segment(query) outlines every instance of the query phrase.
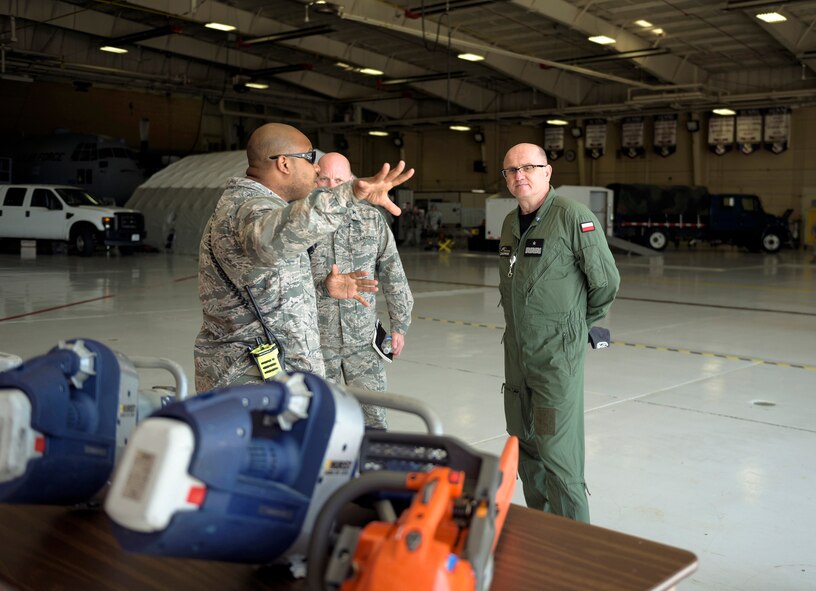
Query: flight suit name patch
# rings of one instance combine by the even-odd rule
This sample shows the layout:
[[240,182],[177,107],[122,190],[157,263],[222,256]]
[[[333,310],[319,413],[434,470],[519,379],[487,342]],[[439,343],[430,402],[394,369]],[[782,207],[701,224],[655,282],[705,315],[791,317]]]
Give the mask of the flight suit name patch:
[[525,243],[524,256],[534,256],[538,257],[542,256],[543,250],[543,239],[528,239]]
[[499,252],[499,256],[502,257],[510,257],[511,251],[512,250],[510,245],[502,245],[500,248]]

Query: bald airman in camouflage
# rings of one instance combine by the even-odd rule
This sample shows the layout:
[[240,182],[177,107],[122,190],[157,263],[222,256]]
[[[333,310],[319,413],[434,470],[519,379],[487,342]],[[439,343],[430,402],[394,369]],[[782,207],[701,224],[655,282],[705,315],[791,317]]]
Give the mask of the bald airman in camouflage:
[[[200,392],[227,385],[262,381],[261,373],[247,352],[257,345],[256,339],[270,340],[250,304],[246,288],[250,288],[266,326],[283,348],[283,365],[286,370],[311,371],[322,376],[324,372],[317,321],[316,299],[307,248],[323,236],[332,232],[345,220],[354,204],[362,200],[382,205],[398,216],[400,210],[388,200],[387,190],[413,177],[413,169],[406,170],[402,161],[392,170],[387,164],[373,177],[358,179],[334,189],[315,189],[315,179],[319,169],[315,161],[316,154],[306,136],[292,126],[268,123],[254,132],[247,145],[248,170],[245,178],[231,178],[203,233],[199,255],[199,293],[203,311],[203,323],[194,347],[196,389]],[[331,297],[352,298],[367,306],[361,293],[376,291],[376,279],[365,279],[364,271],[340,274],[334,266],[325,281],[325,290]]]
[[[366,203],[354,204],[342,225],[332,234],[317,243],[311,253],[312,272],[315,282],[321,343],[327,378],[339,384],[346,384],[377,391],[385,391],[387,387],[384,359],[373,349],[372,342],[376,329],[377,316],[375,295],[369,292],[361,295],[370,304],[366,307],[354,300],[340,300],[330,297],[325,288],[325,280],[335,264],[342,271],[358,270],[366,272],[368,277],[376,277],[385,298],[389,317],[393,356],[397,357],[403,351],[405,335],[410,324],[413,299],[397,249],[394,237],[380,212]],[[328,153],[319,160],[318,186],[334,188],[353,179],[349,161],[340,153]],[[385,408],[363,404],[366,426],[387,429]]]

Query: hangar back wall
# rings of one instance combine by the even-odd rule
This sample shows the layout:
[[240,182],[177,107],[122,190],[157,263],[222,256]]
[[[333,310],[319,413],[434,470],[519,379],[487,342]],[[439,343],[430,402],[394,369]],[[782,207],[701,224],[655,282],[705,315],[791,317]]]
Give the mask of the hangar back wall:
[[[0,133],[5,138],[48,134],[60,128],[121,138],[134,147],[140,145],[139,121],[150,119],[150,149],[183,155],[199,152],[240,148],[245,139],[263,120],[221,113],[216,103],[190,96],[129,92],[94,86],[81,93],[68,84],[25,83],[0,80]],[[733,151],[720,157],[709,152],[706,143],[706,114],[701,114],[702,130],[694,134],[685,129],[686,112],[679,115],[676,153],[666,159],[647,150],[646,156],[632,159],[619,155],[620,127],[617,121],[609,120],[606,155],[596,161],[583,156],[578,140],[565,133],[566,149],[576,152],[576,159],[553,161],[555,184],[605,185],[616,181],[664,184],[702,184],[717,192],[759,193],[768,211],[779,214],[789,207],[800,215],[803,198],[816,199],[816,168],[810,165],[816,157],[816,107],[793,109],[791,148],[779,156],[763,150],[747,156]],[[544,131],[540,125],[484,124],[484,143],[476,143],[472,133],[451,131],[444,127],[400,130],[405,145],[396,148],[391,137],[381,138],[340,130],[309,134],[315,145],[327,151],[335,148],[334,139],[342,135],[348,143],[347,153],[357,174],[373,173],[385,160],[392,161],[403,158],[418,171],[410,186],[416,191],[467,191],[480,188],[490,193],[505,191],[499,171],[506,148],[520,142],[543,143]],[[644,138],[648,149],[651,145],[652,122],[647,116]],[[479,162],[485,162],[487,172],[476,172]]]

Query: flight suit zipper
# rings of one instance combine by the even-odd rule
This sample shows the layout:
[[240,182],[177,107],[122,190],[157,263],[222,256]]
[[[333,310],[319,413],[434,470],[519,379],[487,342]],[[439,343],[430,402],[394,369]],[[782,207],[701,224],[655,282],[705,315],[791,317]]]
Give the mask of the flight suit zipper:
[[[515,280],[513,280],[513,267],[516,261],[517,261],[518,253],[522,246],[524,238],[531,229],[536,226],[539,220],[538,215],[520,236],[518,244],[515,251],[510,258],[510,264],[508,272],[508,277],[511,278],[511,283],[509,292],[510,294],[512,309],[514,323],[518,326],[515,301],[515,292],[514,290]],[[516,331],[516,346],[519,351],[521,348],[521,344],[519,341],[519,331]]]

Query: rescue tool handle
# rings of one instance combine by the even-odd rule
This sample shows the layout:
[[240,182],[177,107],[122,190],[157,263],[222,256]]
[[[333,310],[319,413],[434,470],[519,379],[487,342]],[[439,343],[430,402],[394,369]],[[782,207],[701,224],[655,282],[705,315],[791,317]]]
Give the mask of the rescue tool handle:
[[417,399],[397,394],[386,392],[379,392],[353,386],[346,385],[345,389],[353,394],[360,402],[405,412],[419,417],[425,424],[430,435],[443,435],[443,426],[440,418],[435,411]]
[[188,381],[185,373],[181,365],[174,361],[165,358],[151,357],[134,356],[129,358],[135,367],[139,368],[160,369],[164,369],[173,375],[176,385],[175,396],[177,400],[185,400],[188,395]]

